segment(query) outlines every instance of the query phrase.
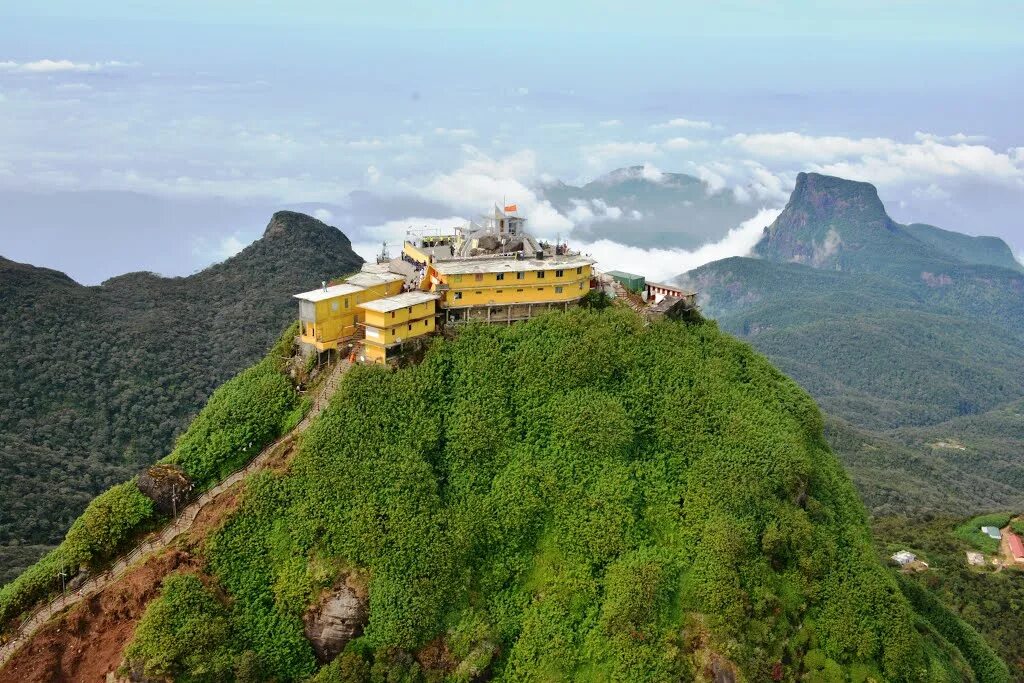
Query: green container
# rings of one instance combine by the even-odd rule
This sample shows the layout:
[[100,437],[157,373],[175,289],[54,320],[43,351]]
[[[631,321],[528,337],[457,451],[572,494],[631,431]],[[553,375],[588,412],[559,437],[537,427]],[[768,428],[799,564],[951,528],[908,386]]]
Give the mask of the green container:
[[645,276],[619,271],[607,271],[607,275],[611,276],[614,280],[618,282],[627,289],[635,293],[640,293],[644,291],[646,286]]

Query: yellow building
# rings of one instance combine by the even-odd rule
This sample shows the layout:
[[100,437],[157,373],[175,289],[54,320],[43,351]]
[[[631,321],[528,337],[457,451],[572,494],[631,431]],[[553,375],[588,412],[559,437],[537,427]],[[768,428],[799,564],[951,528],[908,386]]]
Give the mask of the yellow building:
[[329,286],[295,295],[299,302],[300,341],[320,352],[336,349],[340,343],[359,336],[362,332],[363,312],[358,306],[362,303],[401,293],[404,276],[388,273],[374,273],[362,272],[348,278],[344,283]]
[[507,322],[526,319],[548,310],[562,310],[576,303],[589,292],[594,261],[588,257],[562,254],[545,256],[541,258],[524,258],[512,256],[460,258],[435,261],[426,266],[420,289],[438,294],[448,321],[481,320],[492,322]]
[[420,291],[405,293],[360,304],[365,326],[364,359],[368,362],[383,363],[400,351],[403,345],[411,340],[431,334],[435,331],[437,295]]

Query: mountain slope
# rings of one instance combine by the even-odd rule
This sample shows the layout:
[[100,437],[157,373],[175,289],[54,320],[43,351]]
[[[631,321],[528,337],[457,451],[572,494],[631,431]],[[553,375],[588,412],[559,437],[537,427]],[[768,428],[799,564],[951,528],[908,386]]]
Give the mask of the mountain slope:
[[[1024,479],[1024,463],[1015,462],[1004,446],[978,445],[971,458],[943,463],[944,475],[928,485],[942,487],[946,497],[909,483],[924,481],[928,450],[892,430],[945,426],[950,439],[960,432],[954,419],[994,411],[998,421],[1006,419],[1001,407],[1024,396],[1024,375],[1017,371],[1024,362],[1024,275],[1018,267],[998,267],[1010,250],[1000,239],[959,236],[927,226],[903,226],[889,219],[872,185],[812,174],[800,174],[790,202],[756,247],[759,258],[735,258],[708,264],[680,278],[700,291],[705,312],[715,317],[725,329],[744,336],[811,392],[828,413],[847,423],[864,439],[843,439],[844,444],[876,442],[883,452],[870,455],[873,466],[852,468],[859,488],[871,506],[900,505],[965,512],[994,504],[1024,504],[1022,490],[1006,484]],[[899,490],[901,481],[890,474],[904,471],[907,483],[902,500],[876,488],[875,482],[891,482]],[[834,443],[841,458],[850,463],[861,457],[861,445],[850,451]],[[971,494],[964,481],[989,482],[983,492]],[[886,470],[889,477],[871,476]],[[906,458],[908,451],[923,457]],[[1024,447],[1024,433],[1016,441]]]
[[[178,560],[148,563],[146,581],[163,566],[162,589],[137,588],[122,627],[135,635],[115,652],[74,648],[77,671],[112,665],[121,651],[133,676],[182,680],[626,680],[941,680],[1007,681],[1006,667],[964,622],[915,592],[876,559],[861,503],[822,439],[820,415],[809,397],[752,350],[707,324],[644,323],[628,309],[555,313],[513,327],[469,327],[433,345],[420,364],[400,370],[354,368],[301,441],[293,461],[248,479],[232,507],[176,552]],[[104,622],[102,596],[91,612],[82,607],[16,656],[23,670],[43,670],[82,629]],[[329,650],[318,622],[328,612],[340,626]],[[149,602],[140,621],[139,598]]]
[[295,312],[290,293],[314,287],[324,279],[357,269],[362,262],[343,233],[303,214],[282,211],[273,216],[262,238],[228,260],[186,278],[165,278],[149,273],[134,273],[114,278],[97,287],[83,287],[61,273],[0,259],[0,520],[0,580],[57,541],[93,495],[169,451],[172,441],[215,387],[263,354]]

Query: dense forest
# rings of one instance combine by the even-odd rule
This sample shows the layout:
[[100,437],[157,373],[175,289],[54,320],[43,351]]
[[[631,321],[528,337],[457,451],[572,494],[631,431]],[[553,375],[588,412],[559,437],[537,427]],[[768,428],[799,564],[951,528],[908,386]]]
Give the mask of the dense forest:
[[303,214],[280,212],[273,216],[262,238],[228,260],[186,278],[165,278],[146,272],[116,277],[97,287],[82,287],[61,273],[0,259],[0,585],[8,580],[58,542],[93,496],[163,456],[216,387],[261,357],[296,313],[290,294],[318,286],[320,281],[358,269],[362,262],[343,233]]
[[[715,674],[753,680],[864,681],[1007,681],[1007,668],[965,622],[884,568],[876,556],[862,503],[823,438],[821,415],[808,395],[743,343],[719,332],[715,324],[663,322],[646,327],[631,311],[615,309],[549,315],[514,327],[465,327],[453,340],[437,339],[421,364],[398,370],[356,367],[306,435],[288,472],[263,472],[249,481],[239,509],[203,544],[204,570],[169,576],[127,647],[127,667],[139,675],[190,680],[414,681],[419,680],[689,680]],[[367,597],[368,623],[331,663],[323,666],[304,634],[304,615],[327,596],[351,585]]]
[[709,264],[681,277],[700,292],[705,313],[716,318],[723,328],[749,341],[810,392],[829,417],[828,437],[871,509],[881,515],[910,510],[965,514],[1000,507],[1024,507],[1024,464],[1018,456],[1024,445],[1024,420],[1020,408],[1024,388],[1024,272],[1004,242],[995,238],[971,237],[920,224],[901,225],[890,219],[872,185],[814,174],[801,174],[789,203],[756,247],[757,258],[733,258]]

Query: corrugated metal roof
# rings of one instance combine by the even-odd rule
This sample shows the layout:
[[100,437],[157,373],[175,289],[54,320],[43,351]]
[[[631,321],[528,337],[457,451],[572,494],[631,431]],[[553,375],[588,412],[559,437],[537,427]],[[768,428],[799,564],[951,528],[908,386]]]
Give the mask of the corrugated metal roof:
[[615,270],[604,271],[609,276],[627,279],[645,279],[644,275],[641,275]]
[[368,310],[378,312],[388,312],[438,299],[438,295],[432,293],[416,291],[418,292],[408,292],[389,297],[382,298],[360,304],[359,307]]
[[1008,541],[1011,552],[1015,559],[1024,559],[1024,543],[1016,533],[1008,532]]
[[595,260],[581,256],[555,256],[543,259],[516,259],[511,257],[470,259],[435,262],[433,266],[440,274],[468,274],[498,272],[522,272],[542,270],[570,269],[594,264]]
[[992,539],[997,540],[1001,540],[1001,533],[999,528],[991,526],[982,526],[981,531]]
[[316,302],[337,297],[356,293],[365,290],[360,286],[344,283],[325,288],[321,288],[294,295],[295,298],[307,301]]

